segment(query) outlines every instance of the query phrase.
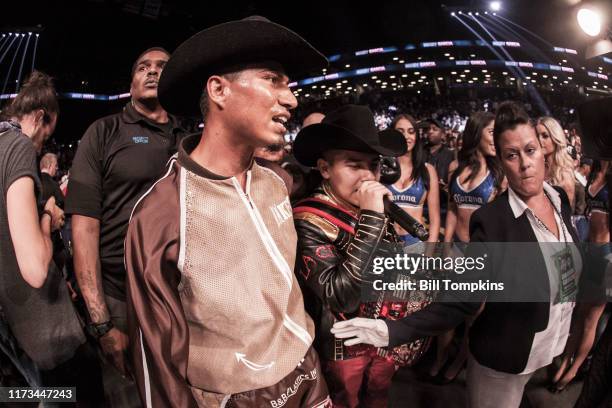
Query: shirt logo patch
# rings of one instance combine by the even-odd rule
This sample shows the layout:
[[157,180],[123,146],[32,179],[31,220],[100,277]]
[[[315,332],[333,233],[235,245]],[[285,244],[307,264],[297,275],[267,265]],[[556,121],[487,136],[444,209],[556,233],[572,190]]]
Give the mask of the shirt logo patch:
[[280,204],[274,205],[269,207],[276,221],[278,226],[279,226],[286,221],[292,218],[292,209],[288,196]]
[[149,140],[149,137],[147,136],[133,136],[132,138],[134,143],[137,144],[148,144]]

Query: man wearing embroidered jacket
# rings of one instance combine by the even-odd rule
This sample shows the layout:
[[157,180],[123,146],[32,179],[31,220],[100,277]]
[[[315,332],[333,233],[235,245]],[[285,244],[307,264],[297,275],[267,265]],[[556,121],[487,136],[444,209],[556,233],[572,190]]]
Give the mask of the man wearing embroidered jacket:
[[281,179],[271,171],[257,165],[253,159],[254,148],[281,143],[286,131],[285,125],[297,103],[288,86],[288,76],[303,70],[320,70],[327,65],[326,58],[294,32],[260,17],[225,23],[200,32],[179,46],[166,66],[159,85],[160,102],[169,112],[182,115],[202,114],[205,122],[204,133],[185,139],[168,171],[136,205],[126,237],[126,263],[128,274],[128,313],[136,378],[143,401],[148,407],[217,407],[323,407],[329,404],[328,392],[320,372],[318,358],[311,346],[314,333],[313,323],[304,310],[302,294],[293,272],[296,238],[287,191]]
[[428,345],[428,340],[419,340],[392,350],[383,350],[368,346],[346,347],[329,332],[335,321],[357,316],[387,319],[404,317],[409,309],[419,309],[429,302],[391,302],[380,298],[375,302],[362,302],[362,284],[373,278],[368,272],[373,258],[393,249],[393,243],[400,241],[384,213],[383,197],[392,195],[390,191],[378,181],[380,156],[400,156],[406,152],[406,141],[398,131],[390,130],[378,133],[372,112],[365,106],[346,105],[328,114],[321,123],[302,128],[293,145],[295,158],[303,165],[318,168],[323,180],[312,196],[295,204],[294,212],[298,241],[296,271],[304,292],[305,304],[316,325],[316,347],[322,360],[334,407],[351,408],[362,406],[370,408],[387,407],[389,387],[397,365],[411,365],[420,357]]

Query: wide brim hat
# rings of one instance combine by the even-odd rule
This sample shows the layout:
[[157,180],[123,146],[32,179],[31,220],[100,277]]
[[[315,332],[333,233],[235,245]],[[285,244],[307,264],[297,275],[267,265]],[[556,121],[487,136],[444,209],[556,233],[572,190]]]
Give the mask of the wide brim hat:
[[396,157],[405,154],[407,150],[406,141],[402,134],[395,130],[379,132],[374,123],[374,116],[368,107],[356,105],[345,105],[327,115],[321,123],[309,125],[300,130],[293,144],[293,155],[303,166],[315,167],[318,159],[323,157],[323,153],[329,150],[347,150]]
[[165,66],[160,79],[158,89],[158,98],[163,108],[171,114],[186,116],[200,116],[199,101],[206,82],[211,75],[227,73],[229,69],[252,63],[271,61],[279,63],[289,78],[328,67],[328,60],[302,37],[285,27],[257,15],[241,20],[228,22],[211,27],[199,32],[181,44],[174,52]]

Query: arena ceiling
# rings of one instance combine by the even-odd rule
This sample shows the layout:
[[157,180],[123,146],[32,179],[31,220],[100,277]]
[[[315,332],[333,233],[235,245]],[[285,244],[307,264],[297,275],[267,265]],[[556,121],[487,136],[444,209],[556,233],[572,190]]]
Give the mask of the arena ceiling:
[[[10,1],[1,6],[10,17],[10,24],[4,26],[2,31],[38,26],[42,30],[35,65],[59,79],[58,87],[73,86],[75,82],[83,83],[83,91],[98,92],[124,91],[128,82],[131,64],[140,51],[150,46],[161,45],[171,50],[195,32],[215,24],[255,14],[263,15],[300,33],[327,55],[362,49],[416,41],[434,41],[474,37],[468,31],[449,16],[449,9],[458,8],[486,10],[490,1],[474,0],[447,0],[443,2],[426,0],[354,1],[249,1],[135,0],[58,0],[52,1]],[[585,46],[586,36],[577,30],[572,8],[581,0],[502,0],[502,14],[551,42],[569,48],[580,49]],[[610,4],[602,0],[601,4],[609,8]]]
[[[475,36],[449,14],[454,10],[486,10],[490,2],[486,0],[447,0],[443,2],[426,0],[342,1],[266,1],[120,0],[5,0],[0,6],[4,19],[0,26],[0,32],[40,33],[35,62],[36,68],[53,75],[59,93],[76,93],[81,99],[63,97],[60,102],[62,112],[54,140],[67,143],[79,139],[89,124],[100,117],[119,111],[128,96],[116,99],[117,95],[128,91],[131,64],[141,51],[151,46],[162,46],[171,51],[183,41],[199,30],[216,24],[257,14],[289,27],[302,35],[327,56],[348,54],[377,47],[389,47],[429,41],[474,40]],[[612,15],[612,2],[605,0],[502,0],[500,15],[516,22],[552,44],[581,51],[585,48],[587,37],[578,28],[575,21],[576,6],[595,1],[608,16]],[[447,86],[502,85],[511,79],[500,69],[487,72],[481,66],[478,72],[440,71],[422,72],[416,77],[417,70],[397,73],[397,78],[404,84],[397,89],[406,90],[419,86],[419,78],[427,86],[444,75]],[[383,64],[393,64],[402,59],[401,53],[358,58],[350,69]],[[301,106],[307,108],[309,101],[319,92],[323,98],[330,91],[329,82],[315,87],[295,87]],[[547,80],[547,88],[554,92],[572,84],[571,74],[557,77],[553,74]],[[341,95],[365,85],[364,76],[340,81]],[[395,72],[379,78],[368,76],[369,86],[382,86],[389,81],[389,90],[393,90]],[[610,65],[595,63],[587,69],[610,75]],[[18,83],[11,77],[2,84],[8,93],[15,92]],[[333,63],[328,73],[339,72],[347,69],[345,60]],[[472,57],[466,48],[450,51],[456,59]],[[430,51],[438,54],[434,60],[452,59],[444,50],[437,48]],[[0,83],[4,80],[8,60],[9,56],[0,64]],[[100,95],[108,100],[82,101],[93,94]],[[564,56],[556,55],[551,63],[562,64]],[[579,67],[583,62],[568,59],[572,66]],[[24,77],[29,71],[30,60],[25,61]],[[538,86],[546,73],[539,71]],[[599,79],[587,78],[593,87]],[[523,80],[534,82],[535,73],[527,73],[534,76]],[[481,47],[475,50],[477,54],[486,50]],[[109,95],[116,97],[113,101],[108,101]],[[333,82],[337,94],[338,84]]]

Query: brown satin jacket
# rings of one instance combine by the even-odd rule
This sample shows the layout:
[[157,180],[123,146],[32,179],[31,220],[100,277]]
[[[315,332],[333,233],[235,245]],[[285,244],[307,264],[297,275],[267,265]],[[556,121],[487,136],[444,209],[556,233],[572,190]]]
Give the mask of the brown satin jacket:
[[168,171],[136,205],[130,223],[125,244],[128,294],[128,324],[136,382],[145,405],[155,407],[185,407],[204,406],[207,394],[228,395],[267,387],[277,383],[297,367],[311,345],[314,337],[314,324],[304,309],[301,290],[293,272],[297,239],[287,192],[283,181],[273,172],[254,163],[248,172],[244,191],[236,179],[214,175],[194,162],[188,155],[200,141],[197,135],[183,140],[176,160],[169,164]]

